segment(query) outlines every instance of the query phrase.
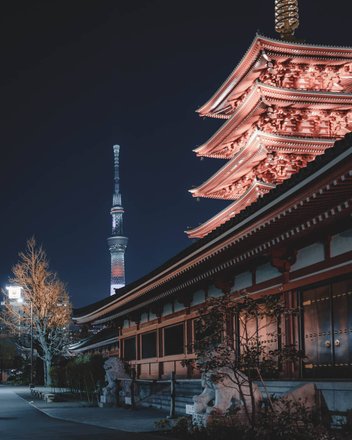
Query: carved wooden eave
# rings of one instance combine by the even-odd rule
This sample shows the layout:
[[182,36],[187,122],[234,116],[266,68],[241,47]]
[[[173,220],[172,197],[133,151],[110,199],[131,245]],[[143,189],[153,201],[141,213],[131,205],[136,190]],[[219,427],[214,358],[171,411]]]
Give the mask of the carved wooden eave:
[[213,217],[206,222],[195,228],[186,232],[189,238],[202,238],[209,234],[213,230],[222,225],[256,201],[259,197],[268,192],[276,186],[255,180],[250,187],[237,199],[232,203]]
[[312,107],[320,109],[341,110],[347,110],[351,108],[352,102],[352,94],[326,91],[305,90],[297,89],[292,89],[277,87],[257,82],[257,87],[259,90],[262,97],[271,104],[278,105],[283,107],[288,106],[295,108],[308,108]]
[[196,188],[189,190],[193,197],[204,197],[233,200],[238,198],[232,194],[228,196],[224,196],[213,194],[222,186],[229,184],[245,175],[257,164],[267,156],[267,151],[263,145],[261,144],[259,132],[255,131],[250,138],[244,147],[236,154],[234,158],[227,163],[205,182]]
[[201,197],[230,200],[234,200],[240,196],[245,192],[245,188],[238,188],[239,194],[235,192],[228,192],[225,194],[220,191],[225,187],[235,182],[250,172],[260,161],[265,160],[269,152],[275,152],[287,155],[303,155],[316,156],[324,153],[326,149],[332,147],[334,143],[334,139],[321,139],[299,138],[291,136],[282,136],[255,130],[243,148],[216,173],[200,186],[199,186],[188,191],[195,197]]
[[[191,230],[185,231],[190,238],[204,238],[209,234],[213,232],[223,224],[227,222],[232,218],[236,216],[236,211],[231,209],[233,203],[226,208],[222,211],[204,223],[195,228]],[[350,172],[352,177],[352,170],[351,172]]]
[[[198,156],[229,159],[243,147],[246,140],[246,135],[242,141],[241,136],[254,129],[259,120],[261,115],[265,114],[271,106],[276,106],[283,109],[297,109],[317,111],[348,111],[352,109],[352,94],[315,91],[300,90],[279,88],[260,83],[256,83],[250,93],[227,122],[221,126],[219,130],[206,142],[194,150]],[[340,136],[329,136],[335,140],[342,137],[347,132],[343,132]]]
[[111,345],[118,344],[118,339],[117,330],[109,328],[104,328],[97,333],[90,335],[86,338],[72,344],[70,344],[68,348],[71,353],[81,353],[89,350],[93,350],[101,348]]
[[123,318],[135,310],[140,310],[153,304],[159,304],[168,297],[178,295],[212,279],[225,271],[231,270],[274,247],[284,246],[288,239],[296,240],[304,234],[308,235],[318,227],[330,221],[340,222],[342,218],[346,220],[351,215],[352,207],[351,191],[352,185],[352,138],[338,142],[335,147],[330,149],[298,174],[264,196],[237,216],[207,236],[193,244],[150,274],[121,289],[120,296],[108,298],[74,312],[74,321],[79,324],[92,322],[101,323]]
[[102,340],[102,341],[95,343],[89,343],[89,341],[82,341],[81,346],[79,343],[72,345],[71,344],[68,348],[70,353],[81,353],[85,352],[89,350],[96,350],[113,344],[117,344],[118,342],[118,337],[116,336],[111,338]]
[[[267,107],[267,105],[261,101],[261,98],[257,87],[253,87],[253,88],[244,101],[236,110],[234,114],[215,133],[207,142],[193,150],[198,156],[221,158],[228,158],[226,155],[219,153],[216,147],[221,146],[226,141],[227,137],[233,134],[235,139],[236,139],[246,132],[259,118],[260,114],[264,113]],[[232,152],[235,154],[239,151],[240,147],[239,147]]]
[[[289,60],[296,63],[313,63],[317,65],[341,65],[352,60],[352,48],[337,47],[305,44],[272,39],[257,34],[251,45],[242,59],[233,71],[208,102],[196,111],[202,116],[207,116],[221,118],[224,111],[229,106],[229,102],[239,99],[267,67],[267,63],[273,60],[283,62]],[[351,82],[350,74],[347,77],[342,79],[342,86],[348,86]]]

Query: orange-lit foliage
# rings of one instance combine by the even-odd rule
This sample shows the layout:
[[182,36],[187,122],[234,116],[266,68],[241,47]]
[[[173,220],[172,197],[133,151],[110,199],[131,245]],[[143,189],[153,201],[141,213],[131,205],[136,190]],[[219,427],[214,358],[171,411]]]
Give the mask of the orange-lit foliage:
[[45,252],[42,247],[37,245],[35,239],[31,238],[27,243],[26,249],[19,254],[19,262],[12,268],[13,274],[12,283],[22,288],[22,300],[20,304],[9,300],[5,301],[5,307],[1,319],[10,332],[18,337],[20,345],[28,349],[28,341],[25,336],[33,335],[33,340],[38,348],[37,353],[44,361],[46,384],[50,384],[50,369],[53,357],[63,353],[68,341],[68,327],[70,323],[72,309],[66,287],[59,279],[55,273],[49,270],[49,263]]

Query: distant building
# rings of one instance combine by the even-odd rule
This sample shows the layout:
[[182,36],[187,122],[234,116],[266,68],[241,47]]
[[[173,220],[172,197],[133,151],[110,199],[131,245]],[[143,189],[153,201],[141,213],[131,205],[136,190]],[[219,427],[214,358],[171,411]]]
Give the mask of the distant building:
[[114,182],[113,205],[111,210],[112,220],[112,236],[108,238],[108,244],[111,256],[111,280],[110,295],[117,293],[116,290],[125,286],[125,252],[128,242],[128,238],[124,236],[123,227],[123,217],[124,211],[122,204],[120,189],[119,166],[119,159],[120,145],[113,145],[114,159]]

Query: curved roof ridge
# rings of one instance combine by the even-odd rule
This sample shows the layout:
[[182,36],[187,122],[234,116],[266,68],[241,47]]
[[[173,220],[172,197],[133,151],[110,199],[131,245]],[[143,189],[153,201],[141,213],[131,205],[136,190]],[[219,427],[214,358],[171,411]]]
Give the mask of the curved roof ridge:
[[330,45],[313,43],[309,43],[292,40],[292,41],[283,40],[278,38],[273,37],[269,37],[263,34],[257,32],[256,35],[258,39],[262,39],[270,41],[289,45],[290,44],[296,45],[299,46],[309,46],[319,48],[328,48],[346,50],[351,50],[352,52],[352,46],[344,46]]
[[[349,53],[352,61],[352,47],[344,46],[336,46],[317,44],[313,44],[296,41],[288,41],[267,37],[257,32],[251,44],[241,59],[220,86],[216,90],[214,94],[208,99],[206,103],[197,109],[196,112],[204,116],[211,113],[211,112],[231,91],[243,78],[247,74],[250,67],[258,57],[261,51],[265,51],[265,42],[281,46],[283,48],[295,48],[319,50],[319,49],[324,50],[343,51]],[[235,77],[237,73],[239,77]]]

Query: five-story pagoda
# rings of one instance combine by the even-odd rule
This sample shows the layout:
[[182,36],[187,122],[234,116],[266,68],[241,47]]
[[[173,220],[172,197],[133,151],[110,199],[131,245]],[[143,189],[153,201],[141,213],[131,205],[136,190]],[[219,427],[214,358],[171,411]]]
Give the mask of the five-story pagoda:
[[227,159],[227,163],[204,183],[190,191],[193,196],[229,200],[230,205],[206,222],[187,232],[189,238],[203,237],[247,207],[264,194],[296,173],[346,134],[352,130],[352,49],[308,44],[295,41],[293,34],[298,25],[298,0],[275,0],[276,31],[280,33],[281,41],[257,35],[241,61],[210,100],[198,110],[199,115],[227,120],[207,142],[194,150],[198,156]]

